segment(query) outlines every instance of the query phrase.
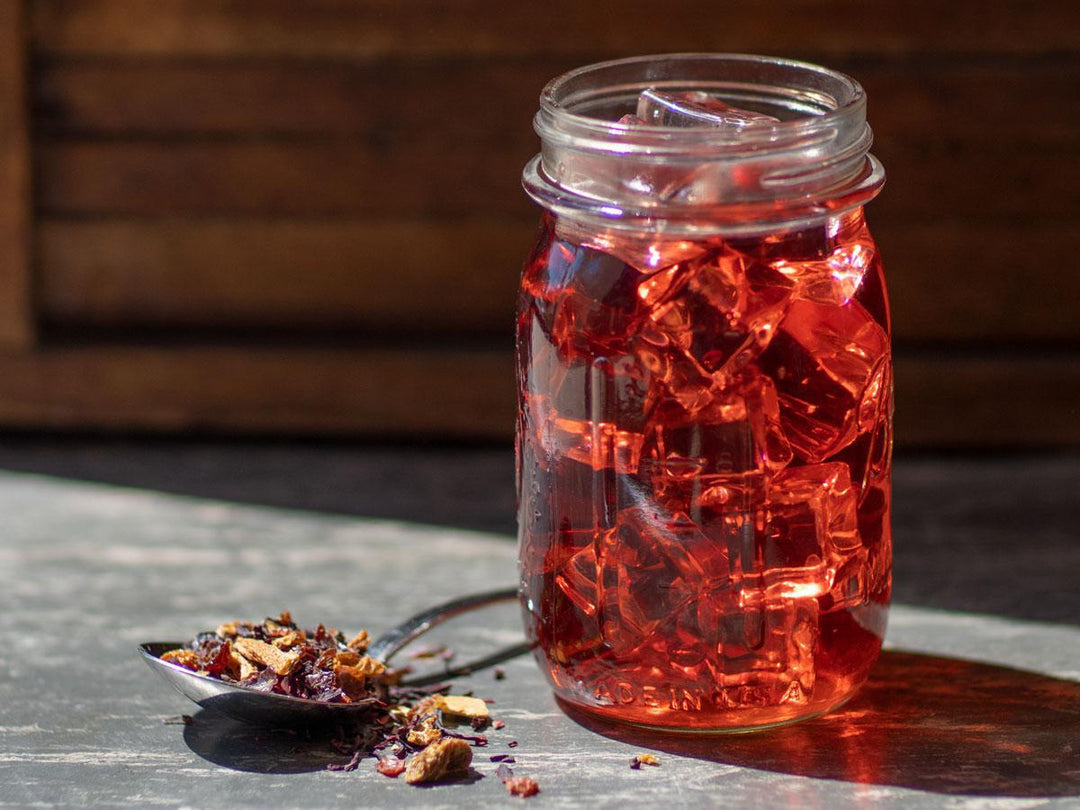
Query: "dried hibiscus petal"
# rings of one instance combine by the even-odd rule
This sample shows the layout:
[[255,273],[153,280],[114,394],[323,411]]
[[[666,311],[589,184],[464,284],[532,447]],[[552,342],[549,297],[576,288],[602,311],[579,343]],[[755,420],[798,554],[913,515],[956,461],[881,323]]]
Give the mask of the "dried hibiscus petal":
[[388,777],[395,778],[405,772],[406,766],[404,761],[394,756],[388,756],[378,760],[376,767],[377,772]]

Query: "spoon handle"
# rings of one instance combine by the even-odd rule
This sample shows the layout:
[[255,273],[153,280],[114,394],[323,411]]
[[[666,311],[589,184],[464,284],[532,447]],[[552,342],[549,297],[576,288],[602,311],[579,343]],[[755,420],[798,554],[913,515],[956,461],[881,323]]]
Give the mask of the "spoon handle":
[[369,646],[367,654],[376,659],[386,662],[402,649],[418,637],[434,627],[463,613],[498,602],[518,599],[518,588],[512,588],[470,595],[424,610],[383,634]]

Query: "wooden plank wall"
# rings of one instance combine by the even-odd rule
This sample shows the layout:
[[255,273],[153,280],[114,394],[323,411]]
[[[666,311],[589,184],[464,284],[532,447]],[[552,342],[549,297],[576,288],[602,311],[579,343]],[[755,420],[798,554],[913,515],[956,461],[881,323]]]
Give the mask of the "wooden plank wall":
[[[510,323],[518,272],[537,214],[519,188],[520,167],[538,148],[530,123],[541,85],[562,70],[597,59],[676,49],[772,53],[818,61],[857,75],[867,88],[877,153],[890,173],[885,191],[869,212],[890,272],[896,329],[899,442],[906,446],[993,447],[1080,444],[1080,277],[1074,256],[1080,201],[1080,128],[1075,97],[1080,78],[1077,5],[1063,0],[932,3],[927,0],[789,0],[767,4],[553,0],[543,6],[460,0],[27,0],[28,94],[33,115],[33,282],[42,347],[30,356],[0,355],[0,422],[24,426],[506,438],[511,429]],[[0,197],[0,251],[22,227],[10,218]],[[21,74],[1,47],[0,90]],[[29,333],[26,322],[4,316],[16,338]],[[0,22],[20,4],[0,0]]]
[[35,317],[30,296],[31,284],[31,205],[30,188],[31,162],[27,84],[28,80],[24,5],[21,0],[0,0],[0,351],[19,352],[31,347],[35,336]]

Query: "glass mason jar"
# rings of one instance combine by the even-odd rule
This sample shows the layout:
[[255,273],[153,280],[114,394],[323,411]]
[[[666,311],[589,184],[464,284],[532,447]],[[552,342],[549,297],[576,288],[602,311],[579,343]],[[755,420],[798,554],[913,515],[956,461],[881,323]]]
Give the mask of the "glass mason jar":
[[635,58],[587,66],[558,77],[544,89],[535,122],[543,150],[524,170],[524,189],[545,209],[537,241],[523,272],[517,322],[517,461],[522,599],[527,633],[559,700],[606,719],[670,730],[717,731],[765,727],[812,716],[841,704],[862,684],[882,645],[891,587],[890,485],[892,397],[889,312],[882,268],[861,208],[883,186],[883,168],[871,155],[863,89],[847,76],[809,64],[756,56],[684,54]]

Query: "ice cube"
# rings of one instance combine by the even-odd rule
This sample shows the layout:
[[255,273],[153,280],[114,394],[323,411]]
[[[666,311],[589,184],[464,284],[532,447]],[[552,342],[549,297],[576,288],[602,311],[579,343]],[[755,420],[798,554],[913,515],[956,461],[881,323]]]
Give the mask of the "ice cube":
[[615,256],[585,247],[579,247],[575,258],[568,270],[569,275],[564,294],[558,303],[552,329],[552,334],[556,344],[588,354],[623,349],[628,335],[633,332],[633,324],[644,316],[644,310],[637,292],[642,276],[640,272]]
[[652,438],[656,444],[651,448],[661,472],[681,478],[690,470],[694,475],[740,473],[761,468],[762,462],[749,420],[745,399],[733,394],[717,400],[691,418],[677,421],[671,420],[655,423]]
[[642,234],[615,229],[609,229],[591,223],[587,228],[569,219],[561,219],[556,224],[556,232],[560,239],[614,256],[643,273],[648,274],[700,256],[709,248],[701,241],[672,238],[656,234]]
[[833,578],[833,584],[826,598],[822,600],[822,608],[827,611],[853,608],[866,603],[868,596],[869,554],[865,548],[859,548],[836,572]]
[[880,258],[877,258],[868,269],[864,276],[861,284],[854,297],[870,314],[884,331],[889,335],[891,328],[889,306],[883,268]]
[[759,472],[752,472],[715,475],[695,475],[691,482],[695,492],[691,497],[691,516],[705,509],[710,510],[714,513],[739,512],[747,513],[764,503],[767,486],[766,476]]
[[873,241],[847,242],[839,246],[826,259],[815,261],[779,260],[772,265],[775,269],[795,282],[795,296],[823,304],[842,306],[850,301],[862,283],[864,277],[876,258],[876,249]]
[[560,417],[609,423],[622,430],[642,431],[648,423],[648,418],[658,396],[653,383],[655,375],[639,356],[631,352],[626,354],[612,353],[585,361],[568,363],[556,387],[552,385],[551,405]]
[[600,568],[599,619],[604,640],[618,656],[629,655],[643,645],[664,645],[671,629],[670,624],[684,606],[724,586],[728,578],[726,549],[701,532],[697,526],[683,515],[674,515],[654,506],[628,508],[620,512],[618,528],[604,536],[599,562]]
[[892,549],[891,526],[888,513],[891,499],[891,494],[888,480],[872,484],[864,491],[858,514],[860,535],[869,555],[867,581],[868,594],[871,600],[887,602],[890,594]]
[[849,445],[856,437],[868,414],[875,413],[882,391],[882,370],[889,357],[889,338],[871,315],[855,300],[844,306],[833,306],[800,299],[792,303],[775,336],[760,359],[761,368],[775,380],[779,398],[783,431],[794,450],[806,461],[820,462]]
[[859,495],[860,506],[869,487],[886,479],[890,465],[893,439],[892,434],[892,363],[886,358],[871,383],[859,412],[858,437],[843,450],[833,456],[834,460],[845,462],[850,468],[852,481]]
[[846,464],[829,463],[788,468],[774,477],[770,484],[767,523],[759,552],[763,569],[765,599],[822,596],[833,587],[835,573],[862,549],[857,523],[856,496]]
[[725,128],[740,130],[752,126],[770,125],[779,121],[774,117],[730,106],[705,92],[695,91],[668,92],[649,87],[639,95],[636,117],[649,125],[680,128],[695,127],[706,127]]
[[[694,412],[678,412],[673,406],[663,413],[663,418],[654,419],[644,450],[661,483],[666,479],[676,482],[686,479],[698,479],[695,484],[705,499],[696,501],[699,506],[717,506],[724,498],[724,492],[756,490],[762,472],[781,470],[793,456],[781,429],[778,400],[772,382],[764,376],[753,375],[723,389],[714,390],[712,401]],[[752,504],[741,501],[742,508],[751,508]],[[658,410],[665,406],[661,400]]]
[[581,608],[580,601],[570,597],[560,583],[559,574],[566,570],[569,562],[576,559],[582,550],[592,548],[594,543],[593,533],[561,530],[545,535],[529,532],[523,534],[521,587],[524,605],[533,615],[527,623],[532,641],[537,641],[535,633],[554,639],[552,654],[555,659],[563,663],[577,656],[593,656],[601,643],[598,624],[596,618]]
[[575,552],[556,575],[556,583],[569,599],[581,610],[589,616],[595,616],[599,602],[597,557],[594,545],[590,543],[587,547]]
[[836,246],[836,238],[830,233],[835,230],[828,224],[834,220],[828,220],[825,224],[794,230],[779,231],[764,235],[757,235],[741,237],[730,237],[725,240],[730,247],[759,261],[770,263],[778,260],[815,261],[826,259]]
[[554,318],[558,302],[564,293],[570,278],[570,268],[576,256],[576,248],[572,244],[555,238],[553,225],[546,220],[532,253],[527,260],[522,274],[521,287],[523,299],[527,304],[522,313],[522,317],[531,317],[534,313],[542,329],[550,335],[554,322]]
[[522,288],[538,318],[539,325],[562,355],[589,357],[596,353],[624,348],[626,337],[634,331],[634,325],[644,317],[645,309],[638,294],[638,285],[646,276],[640,271],[614,255],[586,246],[555,238],[550,232],[527,264],[523,275]]
[[741,385],[739,390],[745,402],[747,414],[761,464],[767,470],[774,472],[784,468],[791,460],[793,455],[790,444],[782,429],[778,396],[773,381],[765,376],[752,376]]
[[561,356],[552,342],[549,333],[544,327],[540,313],[535,304],[529,304],[520,315],[524,322],[518,332],[518,372],[524,376],[520,381],[522,392],[536,396],[548,396],[549,392],[561,390],[567,369],[567,364]]
[[685,271],[674,277],[666,289],[656,291],[650,287],[647,302],[653,302],[648,318],[705,372],[713,375],[730,376],[754,359],[767,347],[791,300],[794,283],[766,265],[755,263],[742,254],[721,247],[690,263]]
[[649,501],[654,493],[648,477],[639,473],[634,475],[619,473],[612,467],[595,468],[589,463],[581,462],[565,455],[545,453],[535,440],[522,443],[522,496],[520,500],[519,521],[522,531],[542,535],[558,531],[584,531],[598,533],[614,527],[620,510]]
[[[539,420],[540,442],[547,452],[554,456],[565,456],[598,469],[609,467],[620,472],[636,472],[644,440],[643,430],[656,400],[656,386],[651,384],[652,373],[634,354],[595,358],[590,362],[554,362],[548,376],[550,393],[544,400],[543,417]],[[542,359],[544,355],[534,351],[534,358]]]
[[[772,706],[784,703],[806,703],[812,695],[816,677],[814,661],[819,635],[818,600],[809,598],[779,600],[757,608],[733,610],[721,603],[713,603],[707,598],[685,607],[681,617],[701,638],[704,660],[709,664],[716,702],[734,707]],[[687,660],[691,645],[684,640],[677,651]]]
[[667,419],[669,413],[673,413],[675,418],[685,418],[685,414],[695,414],[712,403],[714,381],[663,332],[647,322],[631,342],[631,349],[652,374],[655,385],[654,392],[657,398],[654,420],[661,421]]
[[547,430],[544,439],[546,446],[557,448],[554,452],[598,470],[608,468],[625,473],[635,473],[640,463],[644,434],[618,429],[614,423],[564,418],[554,415],[547,421]]

